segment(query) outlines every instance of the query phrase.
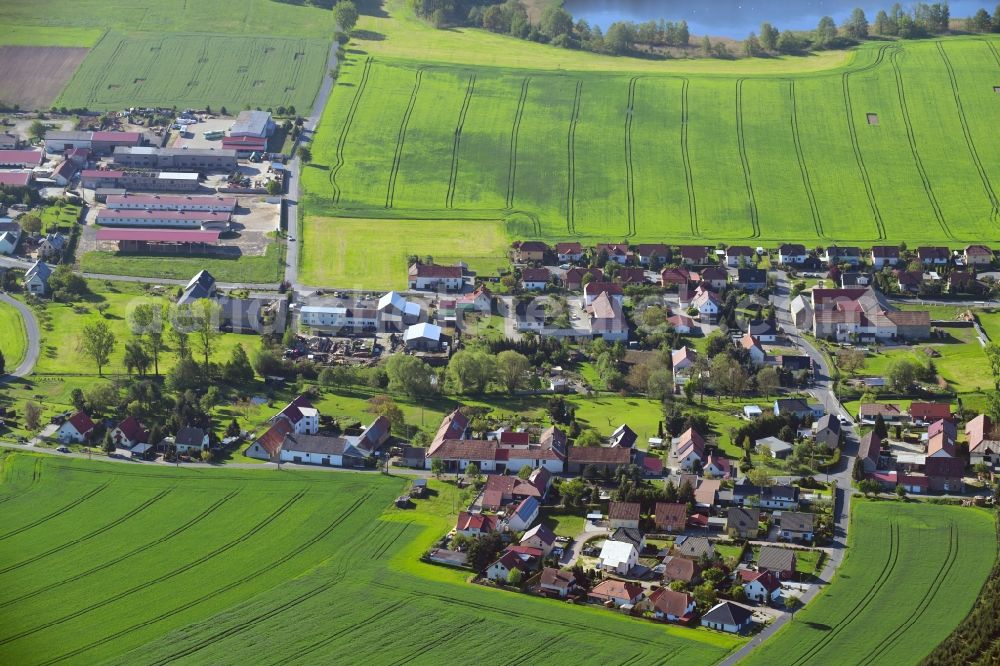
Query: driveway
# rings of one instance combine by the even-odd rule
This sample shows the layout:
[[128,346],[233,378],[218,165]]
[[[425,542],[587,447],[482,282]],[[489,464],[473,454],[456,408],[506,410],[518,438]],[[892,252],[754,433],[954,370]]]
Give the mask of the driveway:
[[27,305],[5,293],[0,293],[0,300],[16,308],[20,313],[24,322],[27,341],[27,347],[24,359],[15,369],[5,376],[0,377],[0,383],[8,382],[15,378],[22,378],[31,374],[40,354],[40,335],[37,321],[33,312]]

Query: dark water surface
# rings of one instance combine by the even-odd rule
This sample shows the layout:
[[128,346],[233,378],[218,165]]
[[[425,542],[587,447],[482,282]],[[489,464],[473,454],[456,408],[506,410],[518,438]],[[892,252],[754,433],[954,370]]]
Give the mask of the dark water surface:
[[[838,25],[859,5],[864,10],[871,24],[879,9],[889,9],[893,1],[851,0],[565,0],[564,6],[577,20],[582,19],[605,30],[612,22],[626,20],[638,22],[663,19],[671,21],[687,20],[691,34],[701,35],[724,36],[742,39],[751,31],[758,32],[761,21],[769,21],[780,29],[802,30],[815,28],[820,18],[825,15],[833,16]],[[957,0],[949,3],[952,18],[962,18],[970,16],[983,6],[991,13],[996,0]],[[901,2],[905,9],[915,3]]]

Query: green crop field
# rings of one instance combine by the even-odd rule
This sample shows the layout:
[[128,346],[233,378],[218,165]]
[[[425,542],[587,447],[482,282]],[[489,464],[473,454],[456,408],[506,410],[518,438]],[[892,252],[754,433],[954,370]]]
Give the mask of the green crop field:
[[849,551],[832,584],[777,634],[751,654],[746,664],[783,663],[788,665],[838,663],[891,664],[916,664],[967,615],[997,555],[992,513],[963,507],[911,503],[858,501],[853,505]]
[[92,49],[57,100],[56,106],[116,109],[132,106],[226,106],[238,110],[246,105],[310,107],[324,75],[329,46],[328,40],[269,37],[163,33],[126,33],[110,32]]
[[[416,559],[454,519],[455,487],[431,481],[436,497],[407,512],[390,508],[392,500],[405,486],[405,480],[372,474],[253,470],[208,470],[101,463],[14,454],[3,460],[3,483],[0,487],[0,605],[4,619],[0,631],[0,659],[5,663],[92,663],[109,660],[121,663],[287,663],[439,663],[443,661],[516,664],[538,654],[583,654],[596,661],[652,664],[675,659],[692,664],[712,664],[741,642],[729,636],[638,621],[601,609],[580,607],[469,585],[462,572],[422,564]],[[464,637],[484,633],[517,638],[484,652],[482,642]]]
[[860,47],[848,64],[824,71],[775,74],[747,63],[744,75],[713,72],[623,74],[614,72],[554,71],[430,63],[349,51],[314,143],[314,165],[304,170],[305,201],[311,214],[359,217],[520,218],[514,235],[551,239],[704,241],[886,241],[996,242],[1000,183],[1000,97],[992,88],[1000,82],[1000,40],[955,38],[925,42],[873,43]]
[[6,363],[6,368],[8,372],[16,368],[25,355],[27,342],[23,319],[18,311],[12,306],[6,303],[0,302],[0,351],[3,355]]

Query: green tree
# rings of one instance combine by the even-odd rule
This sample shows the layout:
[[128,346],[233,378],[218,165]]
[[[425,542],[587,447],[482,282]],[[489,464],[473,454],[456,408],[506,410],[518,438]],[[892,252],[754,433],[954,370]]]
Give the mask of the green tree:
[[575,440],[574,445],[580,447],[598,447],[603,445],[605,441],[598,431],[591,428],[582,431],[578,437]]
[[507,584],[514,587],[519,587],[521,584],[523,576],[521,570],[515,567],[509,571],[507,578]]
[[301,161],[305,164],[311,163],[312,159],[312,154],[310,149],[306,146],[300,146],[297,150],[298,155]]
[[773,479],[766,469],[755,467],[750,470],[747,476],[751,484],[758,487],[768,487],[774,484]]
[[478,467],[475,463],[471,462],[467,466],[465,470],[465,476],[470,479],[478,479],[480,475],[480,471]]
[[40,405],[33,401],[30,400],[25,403],[24,413],[25,417],[25,428],[30,432],[35,432],[40,428],[41,424],[42,409]]
[[994,33],[1000,32],[1000,3],[998,3],[995,8],[992,18],[992,28]]
[[492,355],[480,350],[463,349],[454,354],[448,364],[448,371],[457,383],[461,393],[481,394],[497,374],[497,364]]
[[366,411],[378,417],[384,417],[389,420],[391,430],[397,433],[401,432],[405,422],[404,414],[398,404],[387,395],[382,394],[368,398]]
[[223,373],[225,381],[233,385],[244,385],[253,380],[254,376],[254,371],[247,354],[242,344],[238,344],[232,350],[230,359],[226,362]]
[[860,41],[866,39],[869,33],[869,25],[863,9],[859,8],[855,8],[844,24],[843,29],[846,35],[851,39]]
[[987,11],[981,8],[977,11],[975,15],[968,20],[968,29],[972,32],[977,32],[982,33],[991,32],[993,27],[991,17]]
[[153,362],[145,346],[140,339],[135,338],[125,343],[124,362],[130,377],[134,370],[139,376],[144,376]]
[[116,344],[116,338],[107,323],[103,319],[83,325],[79,342],[79,350],[97,364],[99,375],[103,377],[103,367],[109,362],[110,356]]
[[760,43],[763,48],[768,51],[772,51],[776,50],[779,36],[779,31],[772,24],[765,22],[760,25],[759,37]]
[[334,19],[336,23],[344,33],[349,34],[355,26],[359,17],[359,13],[354,3],[349,0],[340,0],[333,8]]
[[219,329],[222,312],[221,306],[215,301],[208,299],[199,299],[187,307],[188,322],[194,338],[196,346],[203,356],[204,368],[208,369],[211,356],[215,343],[222,335]]
[[714,54],[712,43],[708,35],[702,36],[701,45],[701,51],[703,56],[708,57]]
[[743,43],[743,50],[745,55],[749,57],[755,57],[761,55],[763,48],[758,38],[754,32],[751,32]]
[[6,361],[5,357],[0,350],[0,375],[5,374],[6,370]]
[[512,350],[506,350],[497,355],[497,376],[499,381],[509,393],[513,393],[524,385],[531,366],[529,361],[524,355]]
[[866,496],[874,495],[879,493],[881,489],[880,483],[873,479],[864,479],[858,483],[858,489]]
[[31,233],[39,233],[42,227],[42,223],[41,219],[38,215],[30,214],[25,214],[18,218],[18,222],[24,232]]
[[815,34],[815,42],[818,48],[826,48],[837,38],[837,27],[832,17],[828,16],[823,16],[819,21]]
[[789,30],[782,32],[778,39],[777,48],[780,53],[796,53],[802,50],[804,47],[802,42],[796,34]]
[[543,13],[539,25],[540,31],[550,39],[554,39],[562,35],[571,35],[573,30],[573,18],[569,12],[559,5],[550,5]]
[[780,386],[780,378],[777,369],[771,365],[758,371],[756,378],[759,391],[766,397],[769,397],[775,393]]
[[517,475],[519,479],[523,480],[527,480],[531,475],[533,470],[530,466],[524,464],[519,470]]
[[443,460],[439,458],[433,458],[431,462],[431,470],[433,475],[438,479],[445,471],[445,464]]
[[47,129],[44,123],[36,119],[30,125],[28,131],[30,137],[39,140],[43,139]]
[[888,380],[891,387],[898,392],[906,392],[910,390],[917,376],[919,368],[916,363],[908,359],[903,358],[895,360],[891,363],[886,374]]
[[385,367],[391,389],[401,391],[413,397],[425,397],[433,391],[432,379],[435,373],[428,365],[417,357],[397,354],[391,356]]

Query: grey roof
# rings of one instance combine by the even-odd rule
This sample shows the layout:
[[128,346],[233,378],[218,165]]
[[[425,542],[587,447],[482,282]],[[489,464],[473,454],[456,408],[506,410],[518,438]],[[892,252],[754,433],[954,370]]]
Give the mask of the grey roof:
[[714,546],[706,537],[689,537],[679,544],[676,549],[678,554],[692,558],[698,558],[704,555],[711,556],[715,554]]
[[200,428],[190,426],[186,426],[179,429],[175,437],[175,444],[200,447],[204,438],[205,432]]
[[637,440],[637,434],[626,424],[622,424],[615,430],[610,439],[613,446],[617,446],[625,448],[631,448]]
[[201,270],[190,280],[185,289],[189,289],[197,283],[207,289],[212,289],[215,285],[215,278],[206,270]]
[[268,124],[271,119],[271,114],[265,111],[245,110],[240,112],[236,120],[230,128],[230,135],[243,134],[250,134],[261,137],[266,136]]
[[753,284],[756,283],[766,284],[767,280],[767,273],[764,269],[750,268],[737,269],[737,281],[742,284],[749,283]]
[[610,540],[630,543],[639,549],[642,542],[642,534],[638,529],[632,528],[620,527],[615,530]]
[[705,613],[702,617],[703,620],[720,624],[731,625],[742,625],[752,618],[752,611],[744,607],[728,601],[723,601]]
[[740,530],[751,529],[757,530],[759,522],[760,511],[756,508],[730,507],[727,513],[727,528]]
[[834,433],[839,434],[840,430],[840,424],[838,419],[831,414],[826,414],[823,416],[816,422],[817,432],[823,430],[829,430]]
[[814,523],[814,514],[808,513],[784,511],[779,518],[779,525],[782,530],[786,530],[798,532],[812,532]]
[[52,269],[45,263],[41,261],[38,261],[28,269],[25,274],[25,280],[30,280],[36,275],[44,282],[46,282],[52,273]]
[[787,548],[783,548],[772,546],[762,546],[758,555],[757,564],[759,569],[765,569],[774,572],[794,571],[795,550]]
[[282,446],[282,450],[289,453],[304,453],[326,455],[338,455],[361,458],[367,457],[369,453],[354,446],[349,440],[342,437],[334,437],[318,435],[290,434],[286,435]]
[[785,398],[783,399],[777,399],[775,402],[778,408],[780,414],[806,412],[812,412],[805,400],[800,398]]
[[748,325],[747,332],[754,336],[767,335],[774,335],[778,332],[773,321],[767,320],[758,320],[756,321],[751,321]]
[[733,489],[733,497],[741,500],[754,495],[760,497],[762,501],[772,500],[779,501],[792,501],[797,502],[799,497],[799,487],[790,485],[777,485],[760,487],[747,483],[737,483]]

